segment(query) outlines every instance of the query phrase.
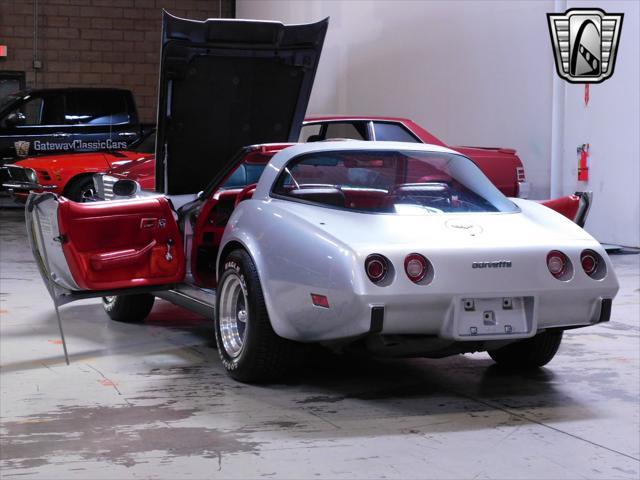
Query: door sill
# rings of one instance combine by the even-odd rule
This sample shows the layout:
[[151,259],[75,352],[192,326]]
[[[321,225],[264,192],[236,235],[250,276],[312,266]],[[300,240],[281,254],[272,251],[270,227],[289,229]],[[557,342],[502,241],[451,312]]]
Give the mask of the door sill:
[[216,291],[212,289],[201,288],[193,285],[184,284],[180,284],[172,290],[159,291],[153,293],[158,297],[168,301],[176,305],[187,309],[209,318],[213,318],[215,314]]

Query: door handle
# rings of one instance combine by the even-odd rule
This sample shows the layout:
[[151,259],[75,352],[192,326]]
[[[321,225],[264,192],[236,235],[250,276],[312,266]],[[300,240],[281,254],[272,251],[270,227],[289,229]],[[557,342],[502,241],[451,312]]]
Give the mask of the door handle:
[[69,137],[72,135],[67,133],[58,132],[53,134],[53,137]]
[[140,228],[143,229],[148,229],[155,228],[157,225],[157,219],[155,218],[142,218],[140,224]]
[[137,134],[133,132],[121,132],[117,134],[119,135],[118,136],[134,136]]

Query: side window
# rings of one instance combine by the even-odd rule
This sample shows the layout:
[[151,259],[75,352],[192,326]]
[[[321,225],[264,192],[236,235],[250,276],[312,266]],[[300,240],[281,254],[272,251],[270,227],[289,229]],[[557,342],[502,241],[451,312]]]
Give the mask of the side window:
[[33,126],[42,125],[43,115],[43,106],[44,102],[42,97],[36,97],[30,99],[24,103],[20,109],[25,116],[26,120],[23,126]]
[[309,125],[304,125],[301,130],[298,142],[305,143],[311,141],[317,141],[321,139],[319,137],[321,129],[321,124],[311,124]]
[[246,169],[244,164],[241,164],[231,175],[226,181],[223,185],[223,188],[236,188],[243,187],[247,185],[246,176]]
[[265,170],[266,164],[245,164],[247,175],[247,185],[252,184],[258,182],[264,170]]
[[374,122],[375,137],[377,141],[392,141],[416,143],[422,143],[403,126],[395,123]]
[[44,102],[42,110],[41,125],[60,125],[64,124],[65,98],[63,95],[48,95],[43,97]]
[[64,97],[60,95],[47,95],[43,96],[36,96],[29,98],[18,107],[14,112],[21,112],[25,117],[25,122],[17,127],[45,126],[48,125],[59,125],[63,123],[64,101]]
[[359,140],[366,140],[366,123],[362,122],[355,123],[343,122],[332,122],[327,124],[327,128],[325,138],[328,139],[332,139],[343,138]]
[[69,95],[67,110],[65,116],[65,123],[76,125],[105,125],[125,123],[129,120],[126,97],[119,92],[76,92]]

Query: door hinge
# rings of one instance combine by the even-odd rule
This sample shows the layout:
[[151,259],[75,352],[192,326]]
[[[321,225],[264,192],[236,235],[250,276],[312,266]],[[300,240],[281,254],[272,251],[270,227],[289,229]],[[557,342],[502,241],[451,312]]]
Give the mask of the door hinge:
[[63,244],[67,243],[68,240],[66,235],[62,234],[53,238],[53,241]]

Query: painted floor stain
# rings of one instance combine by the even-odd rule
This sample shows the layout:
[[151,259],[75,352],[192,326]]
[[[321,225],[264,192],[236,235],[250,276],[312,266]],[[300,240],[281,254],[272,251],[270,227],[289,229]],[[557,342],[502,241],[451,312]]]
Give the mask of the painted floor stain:
[[35,418],[3,423],[5,433],[0,440],[0,465],[4,469],[28,469],[48,464],[56,457],[67,455],[78,455],[85,460],[95,460],[97,451],[101,452],[101,459],[108,462],[129,467],[136,465],[141,454],[153,451],[162,451],[166,457],[193,455],[215,459],[224,454],[240,452],[251,452],[257,447],[256,443],[243,440],[238,434],[202,427],[177,427],[170,423],[190,418],[197,411],[193,409],[176,409],[163,405],[149,406],[97,407],[68,407],[44,416],[40,414]]

